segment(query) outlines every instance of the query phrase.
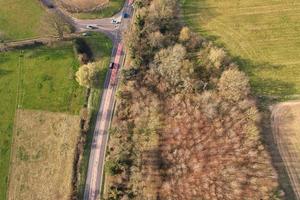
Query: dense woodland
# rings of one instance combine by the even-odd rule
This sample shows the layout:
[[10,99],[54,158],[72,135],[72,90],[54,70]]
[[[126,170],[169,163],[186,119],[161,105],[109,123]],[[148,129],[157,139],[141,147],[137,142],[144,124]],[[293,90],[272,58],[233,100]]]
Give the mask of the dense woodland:
[[210,42],[198,36],[182,23],[178,2],[174,0],[139,0],[135,2],[136,10],[132,26],[125,36],[129,64],[122,72],[122,78],[118,93],[118,101],[111,131],[111,136],[106,165],[106,171],[110,177],[107,199],[168,200],[212,200],[216,199],[229,200],[266,200],[283,198],[284,194],[278,187],[277,175],[271,164],[270,157],[261,141],[260,131],[257,125],[260,121],[260,117],[254,101],[251,96],[248,78],[231,59],[224,49],[216,47]]

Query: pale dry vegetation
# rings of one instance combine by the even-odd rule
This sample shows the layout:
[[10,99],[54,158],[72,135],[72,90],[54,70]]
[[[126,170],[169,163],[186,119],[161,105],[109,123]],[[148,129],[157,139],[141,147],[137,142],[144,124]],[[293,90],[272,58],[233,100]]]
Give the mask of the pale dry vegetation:
[[102,7],[109,3],[109,0],[57,0],[59,3],[63,5],[66,9],[75,11],[76,9],[77,13],[79,11],[84,11],[94,9],[95,7],[98,8]]
[[77,142],[79,135],[79,117],[66,114],[26,110],[18,110],[17,113],[11,162],[9,190],[9,195],[8,199],[13,200],[19,199],[26,200],[51,200],[55,199],[66,200],[70,199],[72,186],[73,161]]

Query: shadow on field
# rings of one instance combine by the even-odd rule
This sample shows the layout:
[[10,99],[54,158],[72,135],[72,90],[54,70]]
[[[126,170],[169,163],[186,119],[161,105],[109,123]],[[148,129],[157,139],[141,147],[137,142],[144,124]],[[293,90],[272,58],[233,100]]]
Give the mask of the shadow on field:
[[262,63],[255,63],[252,61],[248,59],[244,59],[240,57],[233,57],[233,61],[238,64],[240,69],[246,73],[249,77],[250,78],[250,82],[253,92],[254,95],[261,98],[265,96],[268,98],[273,99],[276,101],[282,101],[286,95],[287,96],[292,95],[298,92],[297,91],[295,85],[295,84],[292,83],[287,81],[272,79],[273,78],[263,78],[256,75],[255,72],[264,71],[268,71],[268,70],[275,74],[279,74],[285,66],[283,65],[276,65],[269,63],[266,62]]
[[271,120],[271,114],[270,110],[263,110],[262,115],[261,126],[263,134],[262,135],[263,142],[266,144],[267,149],[271,156],[273,166],[277,172],[280,186],[280,188],[282,188],[285,193],[286,200],[295,200],[297,199],[295,194],[292,188],[291,183],[289,177],[287,173],[287,170],[282,159],[281,155],[280,155],[278,147],[272,133]]
[[0,77],[10,74],[12,71],[13,70],[0,69]]
[[252,90],[253,95],[257,100],[257,106],[262,116],[260,124],[262,140],[270,154],[273,167],[277,171],[280,188],[284,191],[286,196],[285,200],[292,200],[296,199],[295,193],[292,188],[288,173],[278,149],[278,147],[272,133],[271,119],[271,115],[270,106],[274,104],[284,100],[284,96],[292,95],[296,93],[295,85],[289,82],[267,78],[263,78],[256,76],[254,72],[260,70],[271,69],[275,72],[285,66],[280,65],[273,65],[269,63],[255,63],[248,59],[244,59],[240,57],[233,57],[233,61],[237,63],[242,71],[244,71],[250,78],[250,82]]
[[[213,41],[217,39],[217,37],[207,34],[207,33],[199,24],[199,20],[197,19],[201,18],[201,23],[205,24],[205,22],[208,22],[215,18],[215,17],[219,15],[219,14],[213,7],[208,4],[206,0],[201,0],[196,3],[200,5],[194,5],[194,3],[189,0],[180,0],[180,5],[185,9],[182,9],[182,10],[186,23],[188,23],[193,30],[194,31],[200,33],[208,39]],[[188,10],[188,13],[185,13],[184,10]]]

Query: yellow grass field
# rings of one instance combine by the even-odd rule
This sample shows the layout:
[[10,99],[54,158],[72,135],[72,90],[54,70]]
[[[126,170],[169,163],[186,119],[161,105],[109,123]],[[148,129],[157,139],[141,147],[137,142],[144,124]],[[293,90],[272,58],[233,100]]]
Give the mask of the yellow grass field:
[[66,200],[70,199],[73,164],[75,149],[79,135],[79,117],[66,114],[27,110],[18,110],[17,113],[15,130],[13,142],[8,197],[9,200]]
[[300,0],[181,0],[185,22],[195,31],[213,40],[218,44],[222,46],[232,54],[245,72],[249,75],[252,87],[256,95],[266,97],[279,98],[279,100],[291,99],[300,94],[300,11]]
[[286,167],[289,178],[295,194],[299,200],[300,198],[300,122],[300,102],[284,102],[286,103],[281,103],[275,106],[272,111],[272,120],[273,134],[283,161]]

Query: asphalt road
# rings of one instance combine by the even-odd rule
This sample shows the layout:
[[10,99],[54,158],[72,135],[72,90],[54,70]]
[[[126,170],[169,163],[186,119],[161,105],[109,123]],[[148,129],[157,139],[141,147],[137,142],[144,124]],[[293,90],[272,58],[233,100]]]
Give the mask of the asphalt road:
[[[116,85],[110,85],[111,73],[111,69],[107,74],[104,86],[104,89],[101,100],[100,108],[97,115],[96,125],[94,130],[89,161],[86,183],[84,195],[84,200],[99,200],[101,192],[101,185],[103,178],[103,171],[105,159],[105,155],[109,132],[108,131],[113,113],[115,98]],[[112,53],[112,62],[116,54],[117,46],[120,43],[122,43],[122,32],[127,28],[131,18],[133,12],[133,8],[129,5],[127,0],[121,12],[115,16],[123,16],[123,12],[126,12],[129,16],[128,18],[122,19],[121,23],[118,27],[110,28],[110,34],[113,38],[114,46]],[[107,28],[106,24],[108,23],[107,20],[112,21],[109,19],[104,19],[102,20],[89,20],[84,22],[77,20],[78,24],[82,27],[87,23],[100,25],[100,23]],[[125,55],[123,52],[120,59],[120,68],[122,67]],[[95,29],[102,32],[105,29]]]
[[[101,185],[103,178],[103,172],[106,148],[108,140],[109,133],[108,131],[112,117],[115,99],[115,93],[117,85],[110,85],[111,75],[111,68],[107,73],[103,91],[99,110],[97,116],[96,122],[91,148],[84,195],[84,200],[99,200],[101,192]],[[63,10],[54,5],[53,0],[42,0],[44,5],[49,8],[49,12],[55,12],[58,14],[75,27],[77,33],[89,31],[102,32],[111,38],[114,44],[112,52],[111,62],[113,62],[115,57],[118,44],[122,42],[122,33],[127,29],[133,14],[133,8],[131,5],[134,0],[126,0],[125,4],[120,12],[110,18],[87,20],[76,19]],[[111,22],[113,18],[118,18],[121,17],[122,19],[120,24],[112,24]],[[125,56],[123,52],[120,58],[120,69],[122,67]],[[89,24],[98,28],[92,29],[86,28]],[[123,18],[125,12],[127,17]],[[50,9],[48,6],[53,5]]]

